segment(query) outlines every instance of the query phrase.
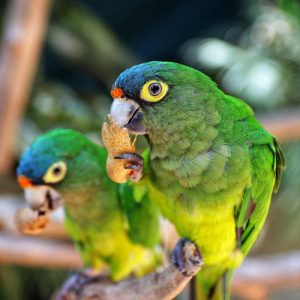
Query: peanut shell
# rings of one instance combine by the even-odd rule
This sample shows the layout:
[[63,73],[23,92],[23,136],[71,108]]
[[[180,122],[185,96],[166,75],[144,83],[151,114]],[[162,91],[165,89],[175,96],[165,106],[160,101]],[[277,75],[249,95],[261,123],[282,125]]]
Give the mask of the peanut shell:
[[126,128],[122,128],[118,126],[109,114],[107,117],[107,122],[104,123],[102,127],[102,140],[104,145],[108,151],[108,156],[106,165],[108,176],[114,181],[118,183],[122,183],[126,182],[131,170],[125,169],[125,161],[121,159],[115,159],[114,157],[120,154],[127,153],[135,153],[135,141],[132,141],[128,131]]

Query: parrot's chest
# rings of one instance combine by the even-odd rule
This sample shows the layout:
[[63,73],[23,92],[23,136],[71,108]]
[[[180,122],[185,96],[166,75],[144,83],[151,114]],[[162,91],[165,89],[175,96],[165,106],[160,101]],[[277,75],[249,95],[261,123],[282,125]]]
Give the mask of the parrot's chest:
[[151,191],[151,197],[156,200],[157,205],[161,208],[163,214],[167,218],[174,224],[180,236],[189,238],[197,244],[206,264],[211,265],[219,263],[229,258],[234,251],[237,245],[234,212],[234,206],[227,203],[223,204],[208,205],[207,207],[201,205],[192,207],[188,207],[188,203],[180,203],[175,199],[171,199],[167,197],[159,191],[152,188]]
[[150,182],[152,197],[163,213],[175,226],[180,236],[189,238],[197,244],[207,265],[220,263],[229,258],[234,251],[237,244],[235,222],[235,207],[239,207],[242,201],[245,188],[251,184],[250,163],[247,147],[240,145],[234,145],[222,144],[214,150],[208,149],[202,152],[186,153],[179,156],[174,154],[163,157],[153,156],[151,162],[151,178]]
[[180,236],[189,238],[196,243],[200,250],[206,264],[211,265],[218,264],[230,259],[237,245],[235,219],[234,210],[241,202],[245,184],[235,185],[227,190],[214,193],[206,192],[198,188],[184,188],[176,185],[163,188],[152,183],[150,189],[151,197],[160,208],[165,217],[169,219],[175,226]]
[[118,235],[125,235],[124,225],[121,213],[117,210],[107,208],[103,206],[103,201],[99,201],[98,198],[92,198],[85,201],[82,200],[80,204],[69,198],[65,198],[65,210],[66,214],[65,221],[65,227],[68,233],[76,244],[78,249],[83,255],[86,261],[93,265],[90,261],[94,261],[96,257],[102,258],[111,256],[114,252],[118,243]]

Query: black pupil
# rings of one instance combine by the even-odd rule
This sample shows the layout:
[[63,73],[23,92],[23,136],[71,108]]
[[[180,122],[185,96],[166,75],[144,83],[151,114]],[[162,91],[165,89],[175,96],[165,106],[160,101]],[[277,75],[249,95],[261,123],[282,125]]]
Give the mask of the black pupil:
[[149,88],[150,94],[154,96],[160,94],[161,90],[161,85],[157,83],[153,83],[155,84],[151,84]]
[[55,167],[53,171],[54,176],[55,175],[59,175],[61,171],[60,167]]

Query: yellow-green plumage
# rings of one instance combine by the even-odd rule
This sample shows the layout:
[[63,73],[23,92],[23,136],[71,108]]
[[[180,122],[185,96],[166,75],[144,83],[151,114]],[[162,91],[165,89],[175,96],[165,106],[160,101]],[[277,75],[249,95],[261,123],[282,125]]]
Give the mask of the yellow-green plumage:
[[[144,180],[148,182],[150,196],[169,220],[174,223],[180,235],[190,239],[196,243],[204,259],[204,266],[198,277],[202,292],[209,299],[223,299],[225,292],[220,293],[220,279],[227,272],[239,266],[257,238],[266,219],[273,190],[278,187],[284,163],[283,155],[276,141],[259,123],[254,117],[251,108],[239,99],[226,95],[207,77],[197,70],[178,64],[166,62],[151,62],[135,66],[123,72],[116,81],[114,86],[123,90],[126,98],[136,102],[144,115],[139,121],[139,128],[145,128],[151,148],[149,160],[149,169]],[[167,94],[158,102],[150,103],[141,98],[140,92],[149,80],[156,80],[166,83],[169,88]],[[126,126],[134,130],[133,117]],[[236,232],[243,232],[240,239]],[[253,212],[248,210],[254,206]]]
[[[93,143],[81,134],[72,130],[62,129],[57,129],[38,138],[30,145],[21,158],[18,170],[18,176],[25,176],[32,181],[34,185],[48,185],[43,181],[44,175],[52,164],[59,161],[64,161],[67,165],[67,173],[63,180],[51,185],[62,195],[65,209],[65,228],[74,242],[83,260],[85,267],[91,268],[96,271],[100,271],[104,265],[108,265],[110,273],[112,279],[117,281],[122,279],[130,274],[141,275],[154,270],[160,259],[154,247],[159,243],[159,225],[157,208],[147,199],[147,193],[138,199],[134,197],[134,185],[124,185],[120,193],[119,185],[112,182],[106,174],[106,160],[107,154],[106,150]],[[139,226],[143,226],[143,222],[147,222],[146,233],[142,238],[137,228],[130,226],[132,217],[138,218],[140,216]],[[124,197],[128,194],[127,201],[131,203],[131,212],[124,206],[120,198],[121,193]],[[146,213],[149,219],[143,218]]]

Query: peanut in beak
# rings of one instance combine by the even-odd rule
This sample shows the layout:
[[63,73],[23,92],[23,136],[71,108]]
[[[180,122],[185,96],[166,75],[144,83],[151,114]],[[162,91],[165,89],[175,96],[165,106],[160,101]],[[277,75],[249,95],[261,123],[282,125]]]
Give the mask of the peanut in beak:
[[131,171],[125,168],[126,161],[119,159],[114,159],[114,157],[124,153],[135,153],[135,138],[132,142],[132,140],[127,129],[119,127],[114,121],[111,115],[107,115],[107,121],[102,126],[102,141],[108,152],[108,156],[106,166],[108,175],[110,179],[118,183],[122,183],[126,182]]

